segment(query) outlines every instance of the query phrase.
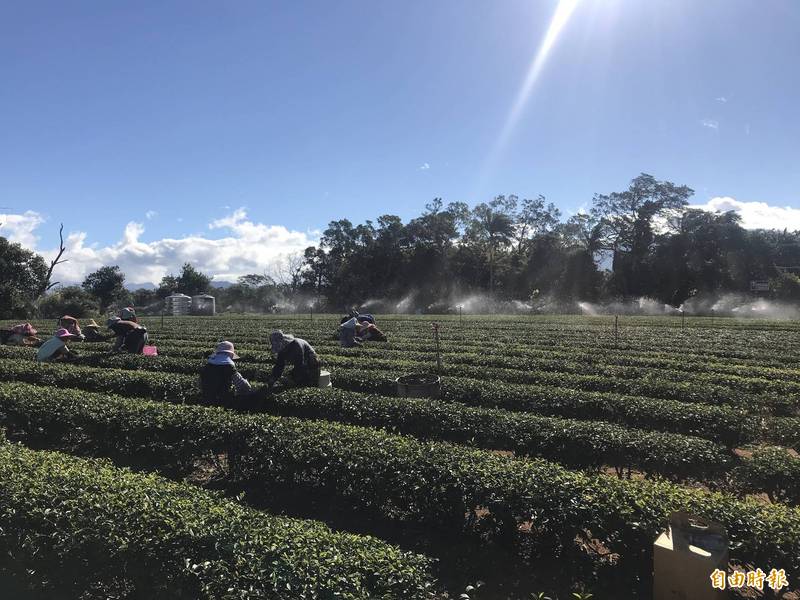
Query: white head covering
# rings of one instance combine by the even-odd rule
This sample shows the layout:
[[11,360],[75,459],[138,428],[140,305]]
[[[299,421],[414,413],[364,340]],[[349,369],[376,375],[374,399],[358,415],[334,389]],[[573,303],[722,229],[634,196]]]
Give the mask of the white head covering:
[[274,330],[270,335],[270,342],[272,351],[276,353],[280,352],[285,348],[287,344],[291,343],[295,339],[293,335],[285,334],[280,330]]

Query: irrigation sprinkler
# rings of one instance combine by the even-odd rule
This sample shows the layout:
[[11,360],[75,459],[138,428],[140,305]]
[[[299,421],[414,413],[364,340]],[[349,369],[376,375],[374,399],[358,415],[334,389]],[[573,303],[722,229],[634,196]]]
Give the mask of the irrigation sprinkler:
[[618,320],[619,316],[615,314],[614,329],[614,347],[618,349]]
[[711,311],[711,325],[713,328],[714,323],[715,309],[712,308]]
[[459,325],[463,324],[462,323],[462,306],[460,305],[458,306],[459,316]]
[[685,311],[681,311],[682,323],[682,329],[685,328]]
[[439,326],[438,322],[433,322],[432,326],[434,333],[435,343],[436,347],[437,367],[437,374],[441,375],[442,366],[441,361],[440,349],[439,332]]
[[310,313],[310,319],[313,323],[313,304],[311,304],[309,305]]

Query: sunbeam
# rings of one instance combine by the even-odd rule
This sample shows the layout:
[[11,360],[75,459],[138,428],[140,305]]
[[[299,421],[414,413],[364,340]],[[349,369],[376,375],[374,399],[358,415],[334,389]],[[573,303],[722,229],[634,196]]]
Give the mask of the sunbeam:
[[486,161],[485,176],[504,148],[519,119],[532,92],[535,84],[546,62],[550,52],[564,27],[577,6],[581,0],[559,0],[558,4],[549,25],[545,35],[529,67],[524,80],[517,94],[499,135]]

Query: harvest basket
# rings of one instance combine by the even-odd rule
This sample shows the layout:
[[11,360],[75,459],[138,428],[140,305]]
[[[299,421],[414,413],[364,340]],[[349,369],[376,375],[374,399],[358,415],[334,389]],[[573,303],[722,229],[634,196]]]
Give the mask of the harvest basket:
[[410,374],[396,378],[397,392],[397,396],[401,397],[416,398],[439,398],[441,389],[441,380],[438,375],[430,374]]

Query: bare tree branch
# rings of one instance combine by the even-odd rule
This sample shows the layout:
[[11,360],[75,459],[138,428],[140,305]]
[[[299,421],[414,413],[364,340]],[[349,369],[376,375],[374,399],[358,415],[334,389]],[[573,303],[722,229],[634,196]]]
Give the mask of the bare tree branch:
[[53,282],[50,281],[55,267],[60,264],[68,262],[68,259],[61,259],[66,249],[64,245],[63,236],[63,223],[60,223],[59,236],[60,240],[59,245],[59,250],[54,260],[51,261],[45,281],[45,287],[42,293],[44,293],[60,283],[59,281]]

